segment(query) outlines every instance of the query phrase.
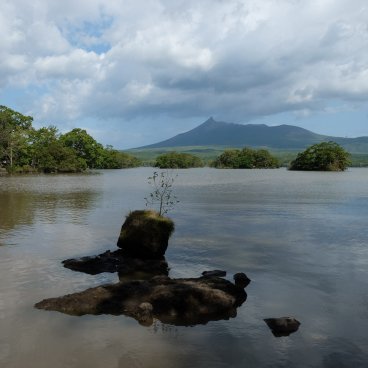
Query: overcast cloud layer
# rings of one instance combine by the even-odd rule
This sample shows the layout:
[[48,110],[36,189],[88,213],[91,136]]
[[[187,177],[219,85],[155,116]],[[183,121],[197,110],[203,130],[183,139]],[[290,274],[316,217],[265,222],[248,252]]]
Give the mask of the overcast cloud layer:
[[222,0],[78,0],[1,0],[0,13],[0,103],[35,117],[36,125],[56,125],[63,131],[76,127],[83,127],[105,144],[110,143],[119,148],[132,147],[155,142],[192,128],[211,116],[222,121],[276,125],[283,123],[301,126],[320,133],[351,136],[368,135],[367,112],[368,86],[368,5],[366,0],[252,0],[244,1]]

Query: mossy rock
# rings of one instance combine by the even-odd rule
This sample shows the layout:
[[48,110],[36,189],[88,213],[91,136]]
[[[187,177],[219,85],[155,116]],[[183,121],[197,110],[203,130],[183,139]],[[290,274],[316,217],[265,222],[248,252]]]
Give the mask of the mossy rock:
[[163,257],[168,246],[168,241],[170,236],[174,230],[174,224],[172,220],[166,217],[158,215],[158,212],[151,210],[138,210],[130,213],[122,226],[120,235],[117,244],[123,251],[124,255],[130,257],[146,259],[155,259]]
[[244,289],[235,285],[230,281],[217,277],[207,277],[172,279],[166,276],[157,276],[148,280],[131,280],[108,285],[104,285],[88,289],[84,291],[55,298],[45,299],[34,306],[39,309],[57,311],[71,315],[81,316],[87,314],[98,315],[102,314],[123,315],[135,318],[142,324],[150,326],[156,318],[165,324],[181,326],[192,326],[198,324],[205,324],[210,321],[233,318],[237,315],[236,309],[246,301],[247,295]]

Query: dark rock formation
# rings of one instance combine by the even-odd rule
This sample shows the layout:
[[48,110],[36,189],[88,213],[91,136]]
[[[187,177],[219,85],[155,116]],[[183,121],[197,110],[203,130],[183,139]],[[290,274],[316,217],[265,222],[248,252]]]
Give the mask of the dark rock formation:
[[235,285],[239,287],[244,288],[249,285],[249,284],[251,281],[247,276],[245,273],[237,273],[233,276],[234,282],[235,280]]
[[226,276],[226,271],[218,270],[212,270],[210,271],[203,271],[202,274],[203,276],[210,277],[215,276],[219,277],[223,277]]
[[118,272],[120,282],[88,289],[82,292],[71,294],[56,298],[46,299],[36,304],[35,308],[57,311],[72,315],[99,314],[126,315],[134,318],[143,325],[148,326],[152,324],[155,318],[164,323],[175,325],[185,325],[204,324],[212,320],[228,319],[236,316],[236,309],[248,298],[243,288],[251,282],[244,273],[234,275],[235,284],[218,276],[226,276],[226,271],[216,270],[204,271],[201,278],[194,278],[172,279],[168,277],[169,268],[164,256],[168,244],[168,240],[174,228],[174,223],[168,218],[159,215],[154,211],[133,211],[127,218],[122,227],[118,243],[119,250],[113,251],[108,251],[96,256],[78,258],[63,261],[64,267],[74,270],[94,275],[102,272]]
[[77,258],[79,259],[69,259],[62,262],[65,267],[75,271],[84,272],[93,275],[105,272],[118,272],[119,277],[130,276],[131,278],[142,279],[149,278],[158,275],[168,275],[169,269],[168,265],[164,257],[160,259],[141,259],[125,257],[123,250],[118,250],[114,252],[108,251],[96,256]]
[[301,323],[294,318],[292,317],[282,317],[278,318],[273,318],[263,319],[276,337],[287,336],[297,331]]
[[117,243],[117,247],[121,248],[125,256],[143,259],[153,259],[162,258],[164,255],[168,245],[168,240],[174,229],[174,224],[172,220],[166,217],[161,216],[156,212],[151,210],[147,211],[142,210],[132,212],[128,215],[121,229],[121,232]]
[[46,299],[36,304],[36,308],[57,311],[71,315],[98,314],[109,314],[118,315],[123,314],[134,318],[144,325],[150,325],[155,317],[164,323],[175,325],[185,325],[204,324],[212,320],[228,319],[236,316],[236,308],[244,302],[247,296],[243,288],[238,287],[229,281],[218,277],[208,277],[177,279],[171,279],[165,276],[157,276],[149,280],[139,280],[123,282],[91,288],[81,292],[57,298]]

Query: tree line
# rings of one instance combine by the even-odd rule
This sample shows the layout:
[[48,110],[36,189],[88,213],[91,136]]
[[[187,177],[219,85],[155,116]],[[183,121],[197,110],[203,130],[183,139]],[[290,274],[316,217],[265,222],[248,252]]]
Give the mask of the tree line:
[[[32,116],[26,116],[7,107],[0,105],[0,168],[4,168],[9,172],[43,172],[47,173],[62,172],[79,172],[89,169],[116,169],[140,166],[142,162],[133,156],[115,149],[111,146],[104,146],[98,142],[84,130],[79,128],[74,129],[62,135],[54,125],[37,129],[32,126],[33,120]],[[296,170],[344,171],[350,163],[350,154],[335,142],[323,142],[309,147],[298,155],[290,164],[289,169]],[[246,147],[242,149],[234,149],[226,150],[209,165],[216,168],[250,169],[255,168],[275,168],[280,167],[279,160],[264,149],[254,149]],[[154,166],[161,168],[181,168],[204,167],[204,162],[198,157],[189,153],[168,152],[157,157]]]
[[83,129],[77,128],[62,135],[55,126],[43,127],[39,129],[35,129],[32,124],[34,119],[30,116],[26,116],[5,106],[0,105],[0,167],[6,168],[7,172],[43,172],[47,173],[62,172],[79,172],[89,169],[115,169],[139,166],[140,162],[137,158],[117,150],[110,146],[105,147],[99,143]]
[[164,169],[170,168],[175,169],[195,168],[199,167],[203,167],[204,165],[203,161],[197,156],[191,154],[185,153],[179,153],[174,151],[159,155],[156,159],[155,166]]
[[[297,155],[295,159],[290,162],[289,166],[289,170],[322,171],[343,171],[351,164],[350,155],[343,147],[334,142],[323,142],[313,145]],[[232,149],[226,150],[213,161],[209,165],[216,168],[224,169],[228,168],[233,169],[276,168],[280,167],[280,161],[268,151],[264,149],[254,149],[246,147],[242,149]],[[161,168],[182,168],[201,167],[205,165],[199,157],[186,153],[168,152],[157,157],[155,166]]]

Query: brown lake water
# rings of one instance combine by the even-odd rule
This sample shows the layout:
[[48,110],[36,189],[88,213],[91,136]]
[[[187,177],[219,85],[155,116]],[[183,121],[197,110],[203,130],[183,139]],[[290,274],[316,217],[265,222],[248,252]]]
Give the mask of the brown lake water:
[[[68,258],[97,254],[109,249],[114,250],[124,216],[131,210],[144,208],[144,197],[151,191],[146,179],[153,173],[153,168],[102,171],[97,175],[55,175],[0,177],[0,368],[51,368],[200,367],[368,367],[368,169],[351,169],[343,173],[290,172],[284,169],[270,170],[232,170],[196,169],[179,171],[173,189],[181,201],[170,214],[177,225],[166,255],[172,277],[198,277],[203,270],[220,269],[227,270],[229,279],[235,272],[244,272],[253,280],[247,288],[248,299],[238,310],[236,318],[190,327],[164,325],[157,321],[151,327],[143,327],[130,317],[105,315],[77,317],[35,309],[34,304],[43,299],[84,290],[90,287],[119,281],[116,274],[87,275],[63,268],[61,261]],[[299,330],[290,336],[275,338],[262,319],[293,315],[302,323]]]

